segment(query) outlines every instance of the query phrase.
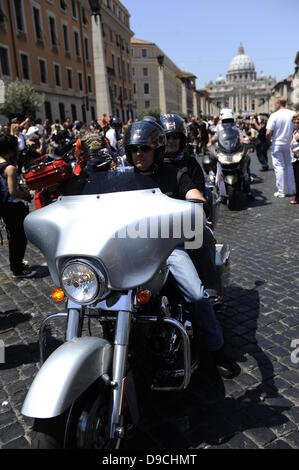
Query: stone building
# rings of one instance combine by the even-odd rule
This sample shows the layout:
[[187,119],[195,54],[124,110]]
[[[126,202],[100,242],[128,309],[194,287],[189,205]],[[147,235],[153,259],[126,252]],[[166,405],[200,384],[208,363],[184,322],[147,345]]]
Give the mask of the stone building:
[[134,95],[136,114],[147,109],[159,109],[161,113],[171,112],[175,113],[179,112],[185,115],[192,115],[196,106],[195,85],[196,75],[181,70],[155,43],[134,38],[131,40]]
[[[82,120],[89,123],[91,119],[101,118],[100,113],[108,111],[103,103],[109,102],[109,111],[125,120],[133,116],[133,89],[131,69],[131,55],[130,40],[133,34],[130,28],[130,14],[119,0],[103,0],[100,4],[103,53],[100,61],[94,62],[94,51],[101,39],[94,29],[89,0],[0,0],[0,78],[11,80],[28,80],[36,90],[45,96],[44,104],[37,117],[48,117],[51,121],[57,119],[64,120],[67,115],[73,120]],[[101,93],[103,86],[101,79],[105,73],[108,83],[105,99]]]
[[90,22],[89,4],[87,0],[74,0],[70,1],[62,0],[0,0],[0,77],[9,80],[21,79],[29,81],[37,91],[45,96],[44,104],[38,115],[43,118],[48,117],[51,121],[59,118],[62,122],[68,115],[71,119],[88,121],[95,117],[96,109],[94,74],[92,56],[92,46]]
[[297,105],[299,108],[299,50],[296,55],[295,62],[295,69],[292,82],[292,90],[291,101],[293,105]]
[[253,61],[245,52],[243,45],[241,43],[237,54],[231,61],[226,76],[226,80],[223,76],[219,75],[215,82],[210,81],[206,87],[209,92],[211,98],[215,103],[218,108],[229,107],[237,114],[246,116],[261,112],[269,112],[269,99],[271,95],[271,91],[276,82],[275,78],[271,76],[267,76],[262,72],[257,75]]

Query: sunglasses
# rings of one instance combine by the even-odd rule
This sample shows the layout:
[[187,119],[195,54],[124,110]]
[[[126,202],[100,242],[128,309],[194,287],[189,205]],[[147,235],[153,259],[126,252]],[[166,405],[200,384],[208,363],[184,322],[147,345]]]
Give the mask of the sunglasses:
[[130,147],[130,151],[134,153],[138,153],[138,151],[141,151],[142,153],[146,153],[152,150],[153,149],[149,146],[144,145],[140,146],[137,146],[133,145],[131,146]]

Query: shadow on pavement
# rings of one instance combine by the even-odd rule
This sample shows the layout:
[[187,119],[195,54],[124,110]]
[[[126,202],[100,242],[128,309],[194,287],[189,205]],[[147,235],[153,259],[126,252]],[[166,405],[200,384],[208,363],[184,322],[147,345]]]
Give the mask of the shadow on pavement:
[[32,318],[31,315],[22,313],[18,310],[14,309],[16,310],[9,310],[4,312],[0,311],[0,333],[6,332],[4,331],[6,330],[10,330],[16,327],[18,324],[23,323],[28,321]]
[[[290,421],[282,413],[293,405],[279,394],[274,379],[274,368],[270,359],[258,342],[256,337],[258,320],[260,313],[259,293],[256,288],[248,290],[234,285],[225,291],[226,304],[217,314],[223,328],[227,350],[232,358],[240,363],[245,364],[249,355],[250,365],[233,380],[224,382],[214,369],[209,366],[209,358],[204,352],[201,356],[202,360],[200,369],[192,378],[190,385],[186,391],[178,393],[148,393],[142,415],[143,419],[137,432],[132,431],[125,443],[125,448],[169,448],[174,449],[207,446],[219,446],[231,440],[236,434],[251,430],[263,436],[268,435],[270,426],[281,427]],[[256,371],[256,377],[250,375],[249,371]],[[265,281],[256,281],[257,287]],[[254,443],[248,439],[249,443],[254,447]],[[245,442],[247,436],[242,436]]]
[[39,266],[40,265],[36,266],[31,266],[32,268],[33,269],[37,271],[36,275],[34,277],[35,279],[39,279],[47,277],[50,275],[48,267],[44,266]]

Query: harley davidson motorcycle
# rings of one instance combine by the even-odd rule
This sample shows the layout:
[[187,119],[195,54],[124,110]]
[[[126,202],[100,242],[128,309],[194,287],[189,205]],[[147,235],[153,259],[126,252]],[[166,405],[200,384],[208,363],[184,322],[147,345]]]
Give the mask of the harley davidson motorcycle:
[[250,190],[250,176],[249,171],[250,159],[249,154],[252,149],[251,145],[241,142],[238,128],[229,124],[223,124],[219,134],[219,138],[218,142],[207,149],[203,159],[203,166],[206,173],[210,178],[215,177],[220,172],[224,180],[226,192],[228,209],[233,210],[237,205],[237,194],[241,191],[248,194]]
[[[145,388],[154,391],[176,391],[186,389],[198,364],[196,341],[197,335],[183,301],[173,284],[166,260],[173,250],[190,238],[179,230],[183,216],[190,216],[193,224],[196,213],[205,224],[205,216],[200,204],[172,199],[163,194],[151,178],[134,173],[130,167],[124,167],[74,176],[57,202],[30,214],[25,221],[25,229],[28,238],[45,256],[52,279],[59,292],[64,293],[67,299],[65,312],[48,316],[43,323],[40,332],[41,367],[30,388],[21,411],[26,416],[34,418],[32,448],[114,449],[119,447],[128,427],[137,425],[140,415],[140,395]],[[66,324],[65,342],[45,360],[45,330],[48,323],[58,318],[65,318]],[[159,223],[154,237],[136,237],[136,227],[153,223]],[[98,336],[84,336],[84,322],[91,319],[98,322]],[[161,226],[164,217],[169,221],[169,236],[164,238]],[[220,270],[225,264],[220,248],[218,255]]]

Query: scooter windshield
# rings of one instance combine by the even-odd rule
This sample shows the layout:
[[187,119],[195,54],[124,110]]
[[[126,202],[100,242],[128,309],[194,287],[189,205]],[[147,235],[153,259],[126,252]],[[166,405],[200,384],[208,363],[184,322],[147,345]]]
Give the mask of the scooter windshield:
[[222,128],[219,133],[219,147],[220,151],[231,154],[236,152],[240,150],[241,145],[240,138],[240,133],[237,127],[235,126],[227,125],[223,125]]
[[135,172],[133,167],[119,167],[114,170],[94,172],[87,172],[81,176],[72,178],[66,185],[63,190],[63,195],[66,196],[92,195],[97,194],[104,194],[134,191],[157,188],[157,183],[151,178],[147,176],[141,175]]

